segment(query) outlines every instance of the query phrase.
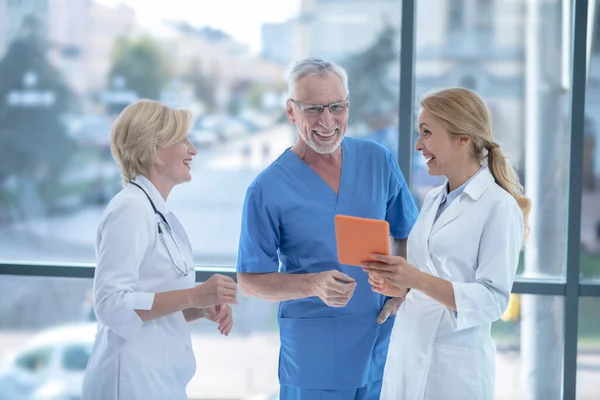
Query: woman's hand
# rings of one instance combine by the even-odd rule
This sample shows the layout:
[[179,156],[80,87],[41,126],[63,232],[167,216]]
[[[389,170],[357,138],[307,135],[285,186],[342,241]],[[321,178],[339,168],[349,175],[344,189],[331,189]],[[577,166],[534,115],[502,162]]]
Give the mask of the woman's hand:
[[372,286],[372,290],[377,293],[387,296],[395,298],[404,298],[407,292],[407,289],[398,288],[386,280],[376,273],[369,273],[368,281]]
[[227,304],[221,304],[202,309],[205,318],[209,320],[218,324],[218,328],[222,335],[228,336],[232,329],[233,325],[232,308]]
[[237,286],[234,280],[230,277],[218,274],[214,274],[207,280],[203,283],[190,289],[192,296],[190,307],[205,308],[221,304],[238,304],[237,297]]
[[[376,254],[372,254],[373,261],[366,261],[362,263],[363,270],[369,273],[369,281],[373,285],[373,289],[383,294],[395,297],[403,297],[407,289],[414,287],[417,280],[422,272],[407,262],[403,257],[397,256],[391,256]],[[394,295],[388,293],[397,293],[401,289],[404,293],[400,296]]]
[[451,282],[429,274],[418,269],[409,263],[402,257],[373,254],[372,257],[374,261],[362,262],[363,270],[369,273],[369,281],[373,286],[373,290],[383,294],[390,295],[397,293],[396,290],[416,289],[454,311],[457,311],[453,285]]

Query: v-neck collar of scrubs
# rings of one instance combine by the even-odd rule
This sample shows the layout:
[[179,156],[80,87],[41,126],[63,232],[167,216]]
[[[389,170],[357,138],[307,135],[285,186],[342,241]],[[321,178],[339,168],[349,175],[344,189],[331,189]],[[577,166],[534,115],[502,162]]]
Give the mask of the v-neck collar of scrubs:
[[345,137],[340,145],[342,150],[342,158],[340,180],[337,195],[329,184],[311,167],[301,158],[289,148],[284,152],[283,156],[289,166],[296,175],[298,180],[308,187],[309,190],[320,200],[324,202],[335,210],[343,199],[347,190],[346,186],[351,183],[352,175],[354,175],[354,155],[347,139]]

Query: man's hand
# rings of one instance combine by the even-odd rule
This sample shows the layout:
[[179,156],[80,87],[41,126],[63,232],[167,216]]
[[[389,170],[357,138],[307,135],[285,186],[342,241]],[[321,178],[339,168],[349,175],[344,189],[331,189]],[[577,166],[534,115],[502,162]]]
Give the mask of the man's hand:
[[396,297],[387,300],[384,305],[377,319],[377,324],[382,324],[388,319],[390,315],[396,315],[397,311],[404,300],[404,297]]
[[315,274],[312,278],[312,286],[311,291],[323,301],[327,305],[331,307],[345,307],[353,295],[356,285],[356,281],[349,276],[337,270],[331,270]]
[[231,307],[227,304],[217,305],[202,309],[205,318],[209,320],[218,324],[218,328],[222,335],[228,336],[231,331],[233,324],[232,312]]

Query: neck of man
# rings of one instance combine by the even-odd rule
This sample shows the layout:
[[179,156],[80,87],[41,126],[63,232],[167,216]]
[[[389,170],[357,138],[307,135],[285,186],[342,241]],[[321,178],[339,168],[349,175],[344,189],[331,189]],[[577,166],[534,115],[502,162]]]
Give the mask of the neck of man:
[[322,154],[317,152],[307,145],[305,141],[300,138],[293,147],[292,145],[291,151],[295,153],[299,157],[310,166],[314,168],[328,168],[337,167],[341,168],[342,160],[342,148],[341,143],[332,153]]

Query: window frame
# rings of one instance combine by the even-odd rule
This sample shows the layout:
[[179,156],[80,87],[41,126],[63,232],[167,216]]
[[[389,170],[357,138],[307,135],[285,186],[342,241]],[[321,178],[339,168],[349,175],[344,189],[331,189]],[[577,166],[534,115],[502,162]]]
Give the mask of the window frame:
[[[580,281],[580,249],[583,157],[584,124],[587,77],[586,46],[588,28],[600,30],[599,26],[588,26],[588,0],[562,0],[571,2],[572,10],[572,31],[570,49],[571,76],[569,101],[570,117],[569,126],[571,137],[568,194],[568,221],[566,275],[563,279],[551,280],[530,280],[522,278],[517,279],[512,289],[513,293],[537,295],[555,295],[564,297],[564,313],[563,328],[564,336],[563,399],[576,398],[578,323],[580,297],[600,297],[600,281]],[[400,167],[410,186],[411,174],[413,138],[412,133],[415,119],[414,100],[415,37],[416,31],[416,0],[401,0],[401,14],[400,67],[399,100],[399,120],[398,129],[399,141],[398,158]],[[39,263],[11,261],[0,261],[0,275],[14,275],[92,279],[94,272],[94,263]],[[203,282],[216,272],[236,279],[235,267],[196,266],[196,282]]]

